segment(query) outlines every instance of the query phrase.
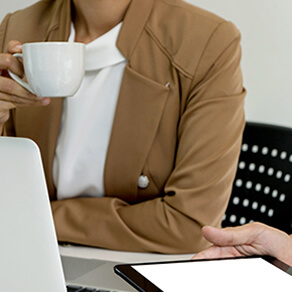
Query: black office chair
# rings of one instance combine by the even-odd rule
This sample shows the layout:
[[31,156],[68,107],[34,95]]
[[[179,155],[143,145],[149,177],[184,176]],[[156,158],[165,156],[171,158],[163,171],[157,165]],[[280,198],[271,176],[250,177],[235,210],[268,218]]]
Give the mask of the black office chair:
[[242,225],[249,222],[255,221],[259,221],[282,230],[292,235],[292,129],[283,127],[257,123],[247,122],[244,132],[241,152],[236,177],[234,181],[231,198],[225,215],[222,222],[222,227]]

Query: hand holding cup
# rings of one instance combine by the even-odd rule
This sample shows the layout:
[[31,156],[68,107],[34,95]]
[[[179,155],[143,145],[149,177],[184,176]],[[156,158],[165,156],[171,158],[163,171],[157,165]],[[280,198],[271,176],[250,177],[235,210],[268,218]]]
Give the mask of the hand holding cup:
[[22,107],[36,105],[48,105],[51,99],[45,98],[40,99],[35,95],[26,90],[21,86],[10,78],[9,77],[7,70],[9,70],[20,76],[24,75],[22,64],[12,55],[15,53],[22,53],[22,46],[20,42],[16,41],[10,41],[7,46],[5,52],[0,54],[0,134],[1,134],[3,125],[9,117],[9,110],[18,107]]
[[26,82],[19,76],[8,70],[11,77],[23,87],[32,93],[40,97],[66,97],[73,96],[79,88],[83,79],[85,70],[85,45],[81,43],[55,42],[36,42],[34,43],[25,43],[22,47],[22,53],[14,53],[14,57],[23,59],[23,63],[25,75],[28,82]]

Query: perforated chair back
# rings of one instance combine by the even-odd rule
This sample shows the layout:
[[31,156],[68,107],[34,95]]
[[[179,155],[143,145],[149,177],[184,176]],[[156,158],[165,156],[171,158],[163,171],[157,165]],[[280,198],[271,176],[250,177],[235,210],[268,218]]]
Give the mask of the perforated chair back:
[[225,215],[222,222],[222,227],[242,225],[256,220],[280,229],[292,235],[292,133],[292,129],[278,126],[247,122],[244,132],[241,152],[239,160],[237,173],[234,182],[231,198]]

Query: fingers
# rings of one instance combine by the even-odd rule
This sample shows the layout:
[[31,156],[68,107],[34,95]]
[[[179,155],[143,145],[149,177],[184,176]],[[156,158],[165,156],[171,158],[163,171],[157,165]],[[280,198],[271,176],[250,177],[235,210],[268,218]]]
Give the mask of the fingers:
[[[1,106],[2,109],[6,109],[7,105],[10,109],[14,107],[18,105],[22,106],[39,105],[46,105],[50,103],[50,99],[48,98],[39,98],[28,91],[16,82],[9,78],[4,77],[0,77],[0,100],[2,101]],[[12,107],[11,104],[15,105]]]
[[216,245],[221,246],[233,246],[240,245],[249,244],[256,240],[257,236],[258,238],[265,228],[263,224],[256,223],[247,224],[242,226],[219,229],[213,227],[207,226],[203,227],[202,231],[205,238],[210,242]]
[[35,99],[27,99],[16,96],[7,96],[6,94],[0,93],[0,111],[3,110],[9,110],[14,108],[18,106],[33,106],[31,105],[38,106],[45,106],[49,104],[50,104],[51,101],[50,98],[40,98],[36,97]]
[[194,259],[211,259],[227,257],[237,257],[242,255],[239,251],[232,247],[226,247],[212,246],[198,253],[191,258]]
[[211,258],[231,257],[251,255],[254,254],[262,254],[262,250],[260,247],[256,247],[253,245],[261,244],[258,238],[262,231],[266,227],[262,224],[256,223],[252,223],[242,226],[225,228],[223,229],[219,229],[214,227],[208,226],[203,227],[202,231],[204,236],[209,242],[213,243],[213,245],[207,249],[200,252],[193,257],[194,259]]
[[0,93],[2,93],[2,100],[11,100],[8,97],[5,99],[4,95],[12,95],[17,96],[21,98],[28,99],[28,100],[31,99],[31,100],[36,99],[35,95],[32,94],[26,90],[20,85],[16,82],[9,78],[4,77],[0,77]]
[[214,227],[208,226],[204,226],[202,229],[203,234],[206,239],[207,240],[212,243],[216,245],[226,245],[227,238],[229,238],[223,231],[222,233],[222,229],[219,229]]
[[9,42],[6,48],[5,52],[11,54],[17,53],[21,53],[22,51],[22,45],[19,41],[13,40]]
[[[19,76],[22,77],[24,73],[22,63],[17,60],[17,58],[10,54],[6,53],[7,54],[0,54],[0,70],[9,70]],[[4,74],[7,75],[8,77],[8,74]]]
[[0,71],[3,71],[0,77],[0,109],[4,110],[8,110],[17,106],[45,105],[50,103],[50,98],[39,98],[25,89],[20,85],[9,77],[6,71],[9,70],[18,75],[22,77],[24,73],[22,63],[15,58],[12,54],[22,52],[22,44],[18,41],[10,41],[7,46],[4,54],[0,54]]
[[23,76],[24,72],[23,71],[22,63],[17,60],[18,59],[13,56],[14,53],[21,53],[22,51],[22,47],[20,42],[16,41],[10,41],[7,46],[6,51],[4,54],[0,54],[0,70],[8,70],[8,69],[14,73],[20,76]]
[[242,226],[220,229],[208,226],[203,227],[202,231],[204,236],[209,242],[213,243],[213,246],[195,255],[192,259],[213,258],[241,256],[256,255],[271,255],[289,264],[292,264],[292,240],[286,233],[261,223],[256,222],[248,224]]

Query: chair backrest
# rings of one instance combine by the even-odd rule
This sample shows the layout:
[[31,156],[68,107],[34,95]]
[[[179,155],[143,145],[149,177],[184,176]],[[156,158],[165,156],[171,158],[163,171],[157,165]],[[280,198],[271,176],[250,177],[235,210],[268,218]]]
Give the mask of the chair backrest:
[[278,126],[247,122],[244,132],[241,152],[239,160],[237,173],[234,182],[231,198],[225,215],[222,222],[222,227],[242,225],[254,221],[258,221],[280,229],[292,235],[292,129]]

